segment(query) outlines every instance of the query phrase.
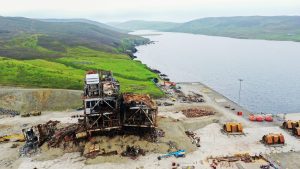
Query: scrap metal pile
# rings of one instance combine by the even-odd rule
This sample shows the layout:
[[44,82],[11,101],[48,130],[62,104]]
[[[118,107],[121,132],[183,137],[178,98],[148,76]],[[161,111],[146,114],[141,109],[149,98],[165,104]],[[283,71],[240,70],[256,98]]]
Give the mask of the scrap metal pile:
[[13,110],[8,109],[0,108],[0,115],[3,116],[10,116],[14,117],[15,116],[20,115],[20,112]]
[[127,145],[126,150],[121,153],[122,156],[127,156],[133,158],[131,159],[135,159],[140,155],[144,156],[146,152],[144,152],[146,151],[138,146],[131,146]]
[[234,162],[242,161],[246,163],[250,163],[254,161],[255,160],[262,159],[262,157],[260,156],[252,156],[246,153],[247,154],[238,154],[233,156],[219,157],[212,157],[207,159],[210,164],[210,167],[214,169],[215,169],[223,167],[232,167]]
[[65,142],[74,141],[77,137],[76,138],[77,134],[75,133],[78,133],[81,128],[80,125],[76,124],[72,124],[67,126],[56,130],[54,134],[52,136],[48,143],[48,146],[51,147],[59,147],[61,142],[63,141]]
[[205,100],[204,100],[202,95],[194,92],[191,93],[193,94],[188,94],[187,96],[183,96],[182,98],[182,102],[188,103],[193,102],[205,102]]
[[185,134],[192,140],[192,144],[196,144],[197,147],[200,147],[200,137],[196,135],[197,134],[192,131],[188,130],[184,132],[186,133]]
[[39,145],[40,146],[47,141],[50,140],[56,131],[57,127],[56,127],[59,122],[60,121],[51,121],[51,120],[44,124],[40,124],[36,126],[34,126],[30,128],[24,129],[22,130],[25,140],[25,144],[22,148],[21,146],[20,152],[21,156],[28,155],[35,153],[38,149]]
[[208,110],[201,108],[192,108],[188,109],[182,110],[183,113],[186,117],[191,118],[198,117],[207,116],[214,115],[216,112],[209,110]]

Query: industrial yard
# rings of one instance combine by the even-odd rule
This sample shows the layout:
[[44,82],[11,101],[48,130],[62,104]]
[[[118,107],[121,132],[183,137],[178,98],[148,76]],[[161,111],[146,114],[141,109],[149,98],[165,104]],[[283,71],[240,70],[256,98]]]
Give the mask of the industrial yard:
[[[55,112],[45,111],[37,113],[24,114],[10,110],[2,110],[0,125],[1,130],[0,145],[0,168],[79,168],[198,168],[217,169],[222,168],[234,169],[271,168],[294,168],[297,163],[297,155],[292,153],[300,151],[299,139],[293,133],[297,132],[298,122],[283,120],[298,120],[296,115],[278,116],[272,116],[272,120],[267,120],[268,115],[254,115],[257,119],[253,121],[250,117],[251,113],[208,87],[200,83],[176,83],[170,82],[166,79],[155,83],[166,94],[165,98],[153,100],[149,95],[145,95],[127,93],[121,94],[119,90],[121,86],[110,71],[88,71],[86,77],[82,97],[83,107],[77,110],[59,111]],[[279,156],[289,157],[290,163],[280,160]],[[261,116],[266,117],[262,122],[257,118]],[[281,128],[282,123],[286,126]]]

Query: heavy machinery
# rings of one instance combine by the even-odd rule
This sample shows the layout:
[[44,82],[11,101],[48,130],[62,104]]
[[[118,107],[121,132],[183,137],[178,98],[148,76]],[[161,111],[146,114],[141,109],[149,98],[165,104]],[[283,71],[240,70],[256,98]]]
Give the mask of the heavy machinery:
[[186,151],[184,150],[179,150],[174,152],[173,152],[160,156],[158,156],[158,160],[162,160],[160,159],[165,158],[173,156],[177,158],[180,157],[185,157],[185,155]]
[[271,134],[267,134],[262,137],[262,142],[267,145],[274,146],[279,145],[283,145],[285,144],[285,140],[284,135],[280,133],[279,134],[269,133]]
[[228,134],[243,134],[243,128],[241,123],[235,122],[228,122],[224,124],[223,127],[223,131],[227,133]]
[[2,142],[6,142],[10,141],[15,142],[24,142],[25,140],[24,135],[22,134],[12,134],[10,135],[0,136],[0,143]]

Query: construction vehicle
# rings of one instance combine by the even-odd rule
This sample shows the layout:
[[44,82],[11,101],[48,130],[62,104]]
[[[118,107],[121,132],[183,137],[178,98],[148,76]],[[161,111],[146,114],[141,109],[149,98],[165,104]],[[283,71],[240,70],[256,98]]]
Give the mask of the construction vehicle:
[[241,123],[235,122],[228,122],[224,124],[223,127],[223,131],[227,133],[228,134],[243,134],[243,128]]
[[279,134],[269,133],[271,134],[267,134],[262,137],[262,142],[267,145],[274,146],[279,145],[283,145],[285,144],[285,140],[284,135],[280,133]]
[[158,156],[158,160],[162,160],[160,159],[165,158],[173,156],[177,158],[180,157],[185,157],[185,155],[186,151],[184,150],[179,150],[174,152],[173,152],[160,156]]

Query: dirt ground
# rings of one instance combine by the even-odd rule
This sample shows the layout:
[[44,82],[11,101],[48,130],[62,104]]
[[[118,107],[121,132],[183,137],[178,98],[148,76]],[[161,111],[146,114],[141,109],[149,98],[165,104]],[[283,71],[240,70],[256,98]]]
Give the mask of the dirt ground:
[[[237,116],[236,111],[246,111],[241,107],[219,94],[199,83],[183,83],[178,85],[180,85],[184,93],[196,92],[202,95],[205,101],[204,103],[182,103],[178,101],[172,102],[170,99],[164,100],[175,104],[172,106],[160,106],[158,116],[158,128],[165,132],[165,137],[159,138],[158,142],[149,142],[136,136],[115,136],[111,138],[103,136],[99,136],[95,138],[99,145],[107,151],[117,150],[119,154],[126,148],[126,145],[134,145],[139,146],[147,151],[145,156],[141,156],[134,160],[129,158],[118,155],[109,156],[105,157],[99,156],[93,159],[87,159],[78,152],[64,151],[60,148],[54,149],[49,149],[43,145],[40,153],[32,157],[18,157],[18,148],[10,148],[13,143],[4,143],[0,144],[0,168],[18,168],[22,169],[33,168],[45,168],[49,169],[66,168],[78,169],[85,168],[89,169],[98,168],[127,168],[131,169],[154,168],[159,168],[167,169],[171,168],[172,161],[178,163],[180,167],[191,166],[201,169],[211,169],[207,160],[208,157],[227,156],[244,153],[248,153],[252,155],[265,154],[269,154],[272,158],[281,160],[280,165],[286,168],[299,168],[300,162],[297,160],[300,149],[300,141],[280,128],[276,124],[264,122],[263,123],[251,122],[247,119],[247,112],[242,116]],[[65,112],[45,112],[41,116],[25,118],[17,117],[8,117],[0,121],[1,135],[20,132],[22,128],[52,120],[58,120],[62,123],[74,123],[78,120],[70,117],[74,115],[82,113],[81,111],[67,111]],[[286,141],[286,145],[276,148],[263,145],[260,141],[263,135],[269,133],[283,133]],[[221,132],[222,124],[230,121],[237,121],[243,123],[245,135],[237,136],[228,136]],[[183,115],[181,111],[188,108],[198,108],[207,109],[216,112],[216,115],[194,118],[188,118]],[[157,159],[158,156],[166,153],[171,147],[167,144],[171,141],[174,142],[178,149],[185,149],[187,153],[185,158],[178,158],[172,157],[160,160]],[[263,161],[258,161],[254,163],[237,162],[224,164],[218,168],[238,169],[241,165],[244,169],[255,169],[266,163]],[[200,143],[201,147],[197,147],[185,134],[186,130],[194,131],[200,138]],[[236,109],[232,110],[224,107],[225,104]],[[290,158],[294,158],[291,162],[282,162]]]
[[56,111],[58,110],[75,109],[81,106],[82,102],[81,97],[82,91],[76,90],[52,89],[41,88],[35,89],[16,87],[0,86],[0,107],[3,108],[16,110],[22,113],[34,110],[43,110],[41,111],[49,110]]

